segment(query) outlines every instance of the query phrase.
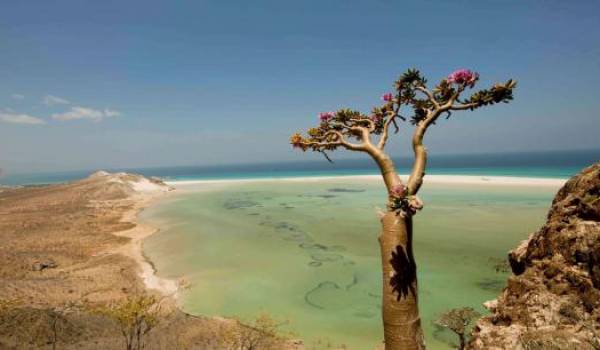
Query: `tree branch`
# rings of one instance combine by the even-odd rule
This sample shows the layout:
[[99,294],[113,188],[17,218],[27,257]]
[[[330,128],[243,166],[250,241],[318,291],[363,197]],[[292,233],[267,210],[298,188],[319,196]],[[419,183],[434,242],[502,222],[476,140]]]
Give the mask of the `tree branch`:
[[430,91],[426,88],[422,86],[416,86],[415,89],[421,92],[426,95],[428,99],[433,105],[435,109],[439,109],[440,108],[439,104],[435,98],[432,92]]
[[317,146],[315,147],[319,148],[325,148],[333,146],[341,146],[347,149],[357,151],[366,151],[366,147],[364,143],[362,144],[357,144],[347,141],[342,133],[338,131],[330,131],[321,137],[322,140],[326,140],[329,136],[333,135],[337,138],[331,141],[314,141],[302,142],[299,144],[309,147]]
[[[368,126],[367,128],[369,132],[373,132],[375,129],[375,124],[371,119],[367,118],[352,118],[352,120],[354,120],[360,123],[361,122],[365,122],[369,125]],[[360,127],[359,125],[358,127]]]
[[465,110],[474,108],[478,107],[478,103],[469,103],[465,104],[460,104],[454,105],[454,104],[448,109],[451,110]]
[[343,134],[339,132],[336,132],[338,137],[338,139],[341,145],[347,149],[357,151],[367,151],[366,140],[363,139],[363,143],[362,144],[358,144],[352,143],[348,141],[345,139]]
[[329,156],[324,150],[319,150],[318,152],[322,154],[326,159],[328,162],[333,163],[334,163],[332,159]]
[[387,119],[384,125],[383,129],[382,134],[379,141],[377,146],[380,150],[384,149],[389,136],[389,128],[392,123],[397,126],[397,124],[395,124],[394,119],[396,118],[397,114],[393,113],[395,114],[393,115]]
[[419,123],[417,125],[413,134],[412,145],[415,158],[413,165],[413,168],[409,177],[407,185],[407,190],[409,195],[416,195],[422,185],[426,167],[427,159],[427,151],[423,143],[424,136],[428,128],[439,116],[444,110],[436,108],[428,111],[427,116]]

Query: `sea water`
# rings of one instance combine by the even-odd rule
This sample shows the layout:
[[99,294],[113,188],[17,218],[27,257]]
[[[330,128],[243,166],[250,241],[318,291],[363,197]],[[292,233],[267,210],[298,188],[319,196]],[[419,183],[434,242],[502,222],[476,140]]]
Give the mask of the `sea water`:
[[[305,341],[308,349],[344,344],[350,349],[372,349],[382,341],[380,256],[377,236],[380,230],[377,211],[384,207],[386,195],[381,182],[337,178],[319,181],[271,182],[203,184],[148,209],[142,215],[143,220],[160,228],[160,232],[144,241],[144,251],[162,277],[186,279],[192,286],[182,292],[181,303],[184,310],[193,314],[229,316],[249,320],[265,311],[277,320],[289,320],[286,329]],[[438,315],[453,308],[469,306],[485,314],[482,302],[495,298],[505,283],[507,272],[496,272],[496,264],[505,260],[507,252],[542,224],[551,200],[557,188],[496,185],[458,185],[426,184],[421,192],[426,208],[415,217],[415,251],[418,267],[420,311],[429,349],[451,349],[456,340],[453,334],[433,324]]]
[[[569,178],[585,167],[600,160],[600,149],[583,151],[556,151],[552,152],[445,155],[432,154],[428,161],[428,174],[459,175],[507,176],[553,178]],[[282,177],[299,177],[377,174],[378,170],[372,160],[365,156],[355,159],[335,159],[335,164],[323,160],[304,161],[304,155],[298,154],[298,161],[237,164],[208,166],[179,166],[148,168],[135,168],[103,169],[111,172],[124,171],[150,176],[157,176],[166,180],[225,179],[248,179]],[[74,171],[27,173],[15,173],[9,168],[0,169],[0,185],[20,185],[54,183],[74,180],[84,178],[97,169]],[[400,173],[408,173],[412,162],[412,157],[401,157],[394,160]]]

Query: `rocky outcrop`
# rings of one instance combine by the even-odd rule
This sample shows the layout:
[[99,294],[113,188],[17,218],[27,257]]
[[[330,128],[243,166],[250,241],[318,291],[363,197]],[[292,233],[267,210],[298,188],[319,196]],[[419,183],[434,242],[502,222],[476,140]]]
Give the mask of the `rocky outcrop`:
[[479,320],[473,331],[473,335],[469,345],[469,349],[600,349],[600,163],[596,163],[569,180],[557,194],[553,202],[545,224],[509,254],[509,261],[514,274],[508,278],[507,285],[496,301],[485,303],[493,314]]

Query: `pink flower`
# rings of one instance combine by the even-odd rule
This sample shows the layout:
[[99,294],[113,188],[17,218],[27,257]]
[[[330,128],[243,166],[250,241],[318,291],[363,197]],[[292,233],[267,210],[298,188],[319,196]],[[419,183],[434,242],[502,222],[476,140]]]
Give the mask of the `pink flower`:
[[403,197],[404,193],[404,187],[402,184],[398,184],[394,186],[393,186],[390,192],[390,194],[394,197],[399,198]]
[[392,93],[387,93],[383,95],[382,95],[381,99],[386,102],[391,102],[393,98],[393,97]]
[[447,79],[450,83],[472,85],[478,80],[479,74],[470,70],[466,69],[459,69],[450,74]]
[[335,117],[335,113],[333,112],[322,112],[318,114],[321,121],[327,121]]
[[381,116],[377,115],[372,115],[368,117],[370,118],[369,119],[375,123],[377,123],[381,121]]

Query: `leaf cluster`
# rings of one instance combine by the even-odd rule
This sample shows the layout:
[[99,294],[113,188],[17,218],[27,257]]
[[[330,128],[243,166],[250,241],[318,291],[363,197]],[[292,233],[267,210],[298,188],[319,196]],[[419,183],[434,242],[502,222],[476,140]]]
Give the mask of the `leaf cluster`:
[[360,136],[360,130],[356,128],[362,127],[373,128],[375,124],[381,124],[379,128],[383,128],[382,122],[377,122],[363,114],[355,110],[347,109],[341,109],[335,112],[331,112],[331,117],[326,119],[322,119],[318,126],[308,129],[305,137],[298,133],[292,135],[289,142],[295,147],[304,150],[321,151],[334,150],[341,146],[341,135],[353,139],[358,139]]
[[502,102],[505,103],[509,103],[513,98],[513,90],[516,86],[516,81],[509,79],[506,83],[502,84],[496,84],[489,89],[484,89],[479,91],[475,93],[468,99],[467,103],[474,104],[474,107],[470,110],[484,106],[490,105]]

